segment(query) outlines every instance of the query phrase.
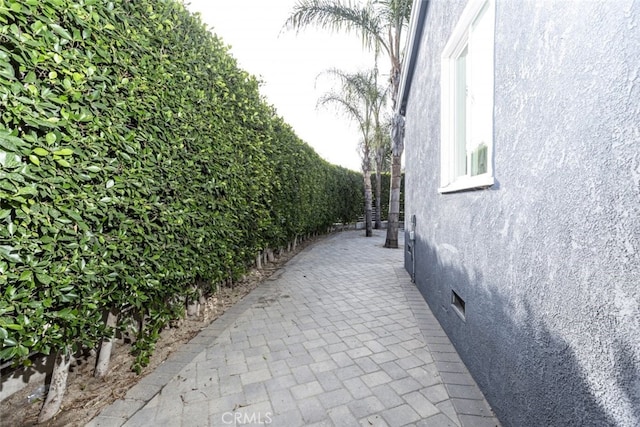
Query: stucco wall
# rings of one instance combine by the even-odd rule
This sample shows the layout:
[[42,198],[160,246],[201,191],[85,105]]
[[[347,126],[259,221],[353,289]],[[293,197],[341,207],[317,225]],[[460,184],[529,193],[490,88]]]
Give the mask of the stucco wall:
[[[640,426],[640,2],[628,0],[497,1],[496,13],[494,151],[495,184],[491,189],[440,195],[437,191],[440,171],[440,52],[467,1],[431,0],[406,113],[406,219],[416,214],[415,281],[505,426],[578,425]],[[451,308],[452,288],[466,301],[466,322]],[[406,252],[406,269],[412,270],[410,255]]]

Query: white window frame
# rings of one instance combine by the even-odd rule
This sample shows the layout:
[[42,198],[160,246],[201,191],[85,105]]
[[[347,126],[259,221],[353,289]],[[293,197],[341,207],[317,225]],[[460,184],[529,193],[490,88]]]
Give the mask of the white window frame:
[[[441,55],[441,180],[439,192],[446,193],[472,189],[485,188],[494,184],[493,158],[494,64],[495,0],[469,0]],[[478,149],[484,145],[486,172],[472,175],[472,156],[478,156]],[[481,72],[474,74],[467,71],[467,67],[474,68],[474,56]],[[465,95],[460,97],[460,79],[464,79]],[[466,103],[461,104],[461,98]]]

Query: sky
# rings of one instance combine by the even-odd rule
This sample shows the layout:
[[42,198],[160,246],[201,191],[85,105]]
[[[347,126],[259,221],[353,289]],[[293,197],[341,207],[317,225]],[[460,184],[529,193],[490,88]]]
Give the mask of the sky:
[[183,0],[190,12],[200,12],[203,21],[230,47],[230,54],[236,58],[240,67],[262,81],[260,92],[293,129],[299,137],[313,147],[318,154],[329,162],[354,170],[360,170],[361,162],[356,148],[360,138],[356,125],[334,107],[317,107],[317,100],[337,83],[326,77],[316,77],[332,67],[351,72],[373,68],[373,54],[364,50],[358,34],[333,33],[312,27],[299,31],[282,29],[297,0]]

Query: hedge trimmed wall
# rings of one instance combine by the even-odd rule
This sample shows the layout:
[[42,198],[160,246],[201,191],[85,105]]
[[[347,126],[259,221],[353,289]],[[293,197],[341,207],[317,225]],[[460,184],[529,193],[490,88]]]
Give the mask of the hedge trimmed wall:
[[105,334],[102,318],[106,311],[131,309],[146,318],[138,345],[139,364],[143,366],[160,329],[181,310],[176,302],[188,299],[195,283],[205,283],[211,291],[217,283],[242,275],[261,249],[281,247],[301,235],[324,231],[335,222],[354,221],[362,210],[362,177],[358,174],[327,163],[302,141],[261,97],[257,80],[239,68],[220,39],[212,35],[200,21],[174,0],[0,0],[0,344],[0,361],[26,362],[29,354],[96,346]]

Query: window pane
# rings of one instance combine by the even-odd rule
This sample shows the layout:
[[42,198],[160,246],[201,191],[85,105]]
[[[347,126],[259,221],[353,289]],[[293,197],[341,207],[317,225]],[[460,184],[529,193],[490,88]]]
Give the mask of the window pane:
[[467,67],[468,47],[465,47],[456,60],[456,68],[455,103],[456,107],[455,116],[455,136],[454,171],[455,177],[466,175],[467,171],[466,152],[467,141],[468,113],[468,90]]
[[473,102],[470,113],[471,119],[469,134],[469,151],[473,152],[482,144],[488,145],[492,143],[493,135],[493,37],[494,26],[488,5],[485,5],[474,21],[470,30],[469,43],[470,56],[469,65],[471,72],[469,76],[470,81],[471,95]]

